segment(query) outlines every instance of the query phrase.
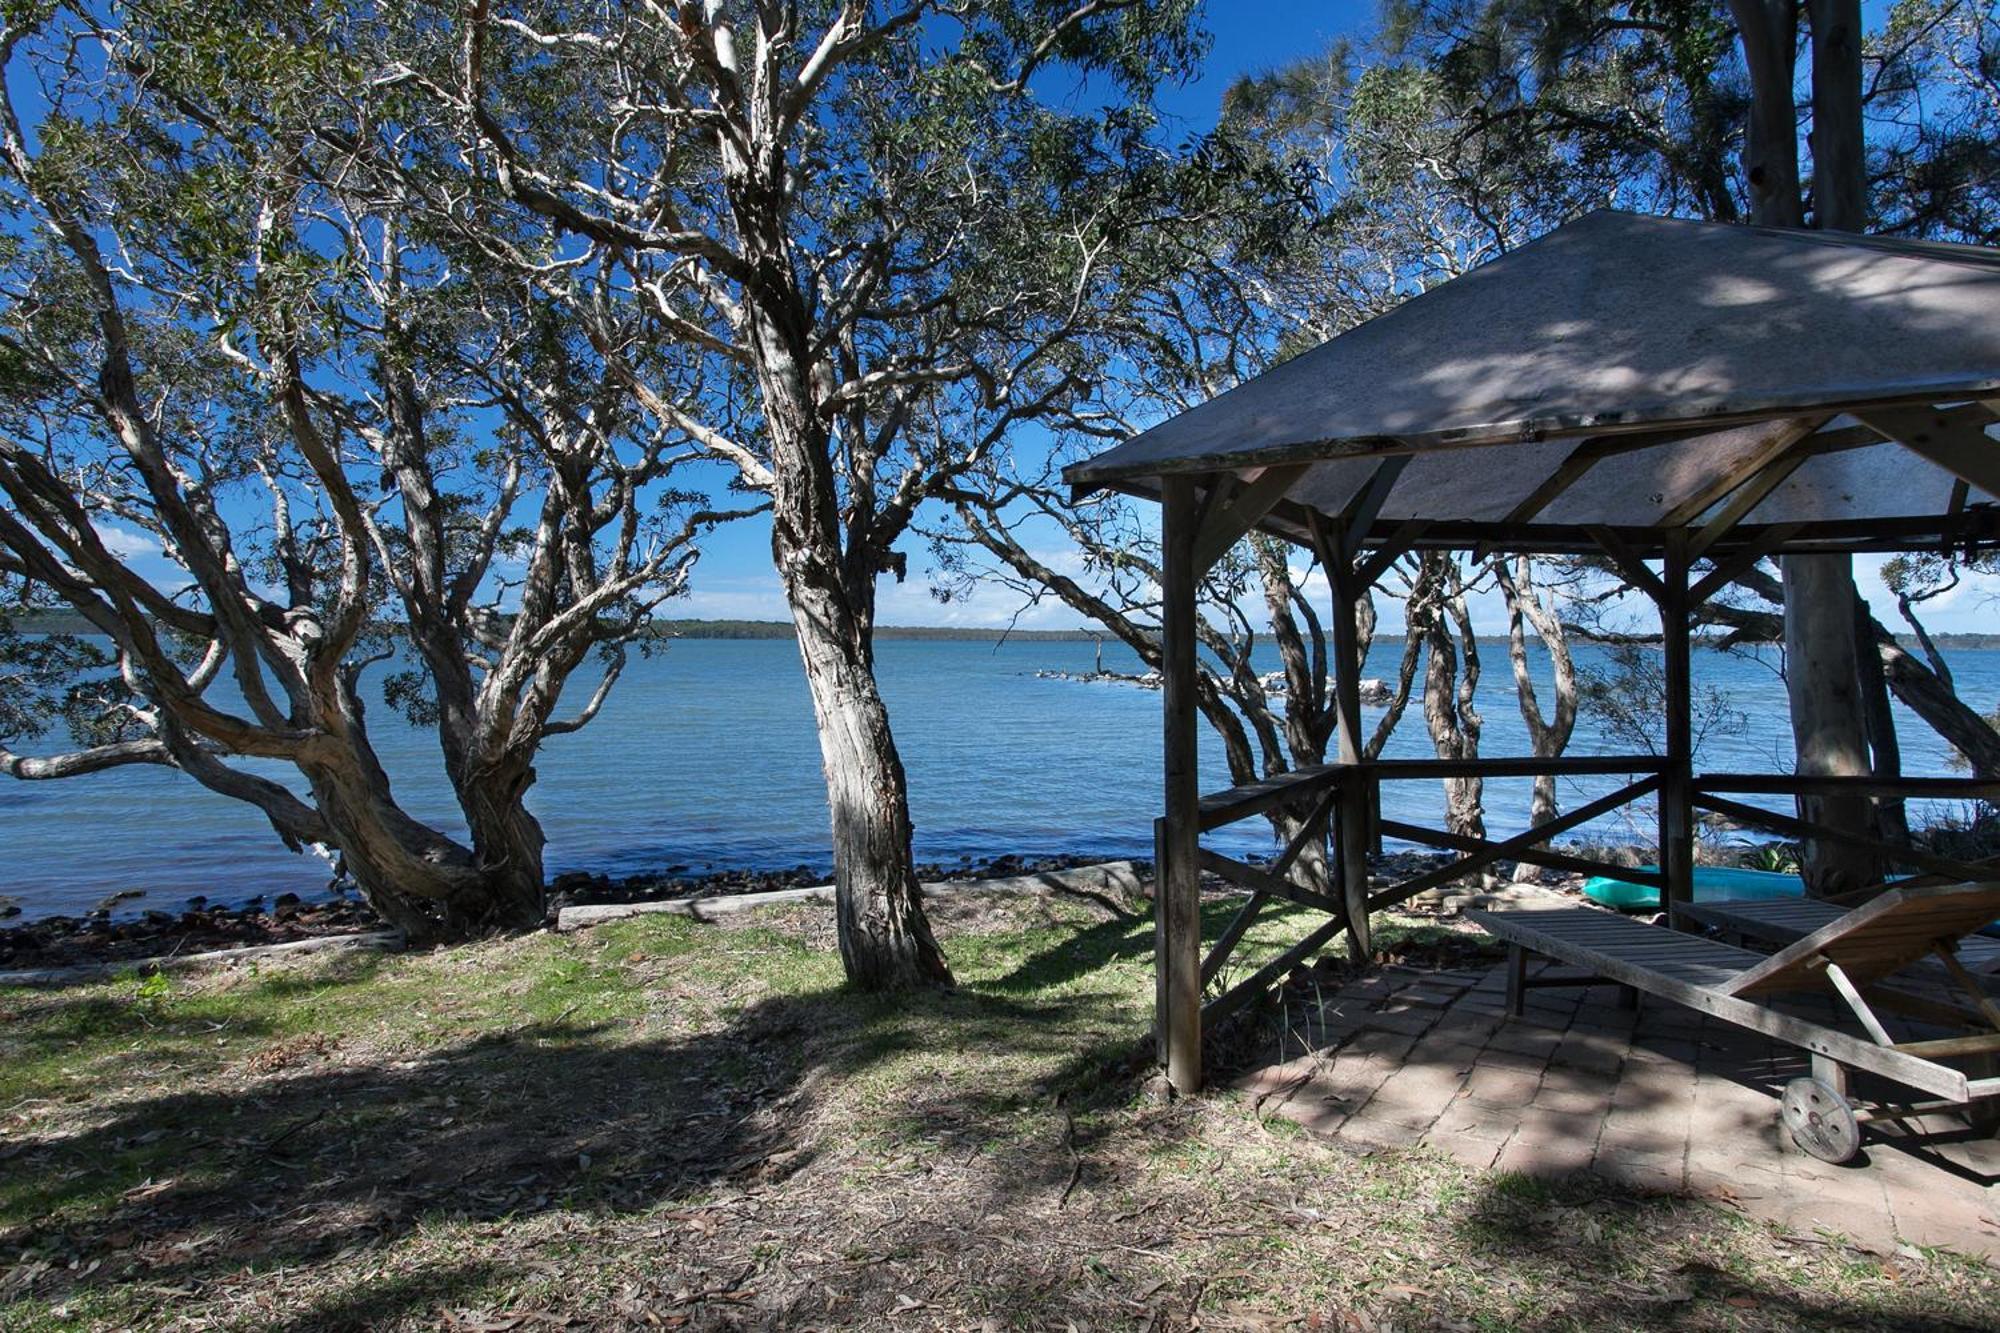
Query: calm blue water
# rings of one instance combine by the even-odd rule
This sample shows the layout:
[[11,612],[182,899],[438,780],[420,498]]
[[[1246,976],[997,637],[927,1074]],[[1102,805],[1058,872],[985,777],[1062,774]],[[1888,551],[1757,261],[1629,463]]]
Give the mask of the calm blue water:
[[[826,866],[829,848],[816,738],[794,645],[783,641],[685,640],[629,669],[599,719],[582,733],[550,742],[530,801],[547,828],[549,873],[578,869],[622,874],[682,864],[691,868]],[[1094,648],[1085,642],[890,641],[879,646],[881,676],[910,778],[920,860],[1075,852],[1149,856],[1159,788],[1159,695],[1127,686],[1036,680],[1035,669],[1089,670]],[[194,893],[224,901],[289,891],[312,896],[325,888],[329,868],[315,857],[289,854],[256,813],[167,770],[135,769],[40,785],[0,780],[0,889],[31,915],[84,910],[115,890],[145,889],[133,908],[175,908]],[[1707,738],[1701,762],[1710,769],[1783,771],[1790,748],[1782,683],[1765,664],[1699,652],[1696,679],[1730,691],[1743,724]],[[370,720],[402,801],[418,816],[453,827],[454,809],[440,772],[434,739],[378,705]],[[1494,757],[1529,753],[1502,647],[1485,651],[1483,753]],[[1960,652],[1953,657],[1962,693],[1983,709],[2000,698],[2000,653]],[[1442,806],[1434,783],[1394,783],[1385,790],[1385,814],[1407,820],[1435,819]],[[1487,783],[1489,827],[1500,834],[1525,826],[1527,782]],[[1944,746],[1907,713],[1901,719],[1907,772],[1944,772]],[[1431,755],[1419,707],[1412,706],[1390,748],[1393,755]],[[1247,823],[1211,836],[1218,850],[1266,850],[1265,825]],[[1204,745],[1205,790],[1228,786],[1216,743]],[[1612,753],[1619,748],[1592,733],[1580,722],[1572,753]],[[1560,794],[1567,806],[1616,782],[1571,781]],[[1399,645],[1385,644],[1368,674],[1389,676]],[[1107,666],[1137,669],[1123,648],[1106,646]],[[1615,838],[1622,830],[1613,816],[1593,830]]]

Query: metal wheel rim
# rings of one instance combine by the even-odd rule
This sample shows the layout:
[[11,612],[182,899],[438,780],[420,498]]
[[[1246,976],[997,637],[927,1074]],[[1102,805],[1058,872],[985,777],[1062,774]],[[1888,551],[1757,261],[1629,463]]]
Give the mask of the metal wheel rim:
[[1781,1102],[1781,1119],[1796,1144],[1810,1155],[1834,1165],[1853,1159],[1859,1148],[1859,1128],[1852,1109],[1844,1097],[1826,1084],[1811,1078],[1797,1078],[1786,1085]]

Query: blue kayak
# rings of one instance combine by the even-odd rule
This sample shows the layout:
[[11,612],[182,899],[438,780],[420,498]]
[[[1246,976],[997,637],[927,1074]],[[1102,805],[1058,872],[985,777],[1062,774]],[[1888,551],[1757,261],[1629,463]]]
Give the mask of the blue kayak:
[[[1805,885],[1798,875],[1741,868],[1701,866],[1693,871],[1693,901],[1698,902],[1729,900],[1768,900],[1805,897]],[[1594,877],[1584,884],[1581,892],[1597,903],[1623,911],[1658,911],[1661,896],[1656,888],[1608,877]],[[1639,866],[1640,870],[1657,873],[1658,866]]]

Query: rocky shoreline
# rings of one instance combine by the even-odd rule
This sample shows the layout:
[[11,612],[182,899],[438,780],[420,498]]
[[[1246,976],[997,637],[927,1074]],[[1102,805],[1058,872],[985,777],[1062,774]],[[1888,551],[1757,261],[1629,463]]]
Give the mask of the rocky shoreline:
[[[0,972],[129,964],[225,949],[260,947],[379,932],[386,926],[355,894],[344,894],[327,901],[305,901],[290,893],[227,906],[192,897],[180,914],[151,908],[131,917],[116,917],[117,908],[144,895],[130,891],[108,897],[82,916],[53,915],[0,927]],[[673,899],[733,896],[826,884],[832,877],[828,865],[802,864],[778,869],[729,869],[694,874],[683,864],[621,877],[589,872],[566,872],[549,884],[548,923],[568,907],[637,904]],[[1005,855],[987,859],[917,865],[918,879],[928,883],[1028,876],[1098,863],[1113,855],[1072,853],[1040,857]],[[1371,860],[1374,874],[1402,878],[1427,871],[1451,859],[1441,853],[1402,849]],[[1548,874],[1542,887],[1572,892],[1580,877]],[[1150,874],[1150,862],[1134,861],[1143,873]],[[1617,859],[1638,860],[1636,848]],[[1618,856],[1612,849],[1598,848],[1600,855]]]
[[[39,970],[123,963],[138,965],[150,960],[223,949],[257,947],[381,931],[385,924],[355,895],[320,902],[306,902],[290,892],[271,899],[258,896],[238,905],[218,905],[196,896],[179,914],[152,908],[129,918],[114,917],[115,909],[141,895],[129,892],[108,897],[82,916],[53,915],[0,927],[0,971]],[[565,906],[650,902],[669,898],[727,896],[822,884],[832,878],[827,867],[801,865],[785,869],[761,870],[734,869],[690,876],[682,865],[620,878],[585,872],[559,874],[550,884],[549,921]],[[1034,858],[1006,855],[983,861],[916,867],[924,881],[978,879],[1033,874],[1093,863],[1103,857],[1076,854]]]

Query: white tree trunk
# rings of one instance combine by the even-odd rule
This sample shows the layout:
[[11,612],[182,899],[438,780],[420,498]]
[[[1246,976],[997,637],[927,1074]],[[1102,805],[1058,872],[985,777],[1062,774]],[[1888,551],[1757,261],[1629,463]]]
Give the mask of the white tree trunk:
[[924,916],[914,864],[906,778],[871,665],[852,643],[829,631],[828,620],[812,596],[795,594],[792,599],[799,646],[814,707],[830,810],[835,866],[838,941],[848,980],[867,990],[900,990],[926,985],[951,985],[952,977]]

